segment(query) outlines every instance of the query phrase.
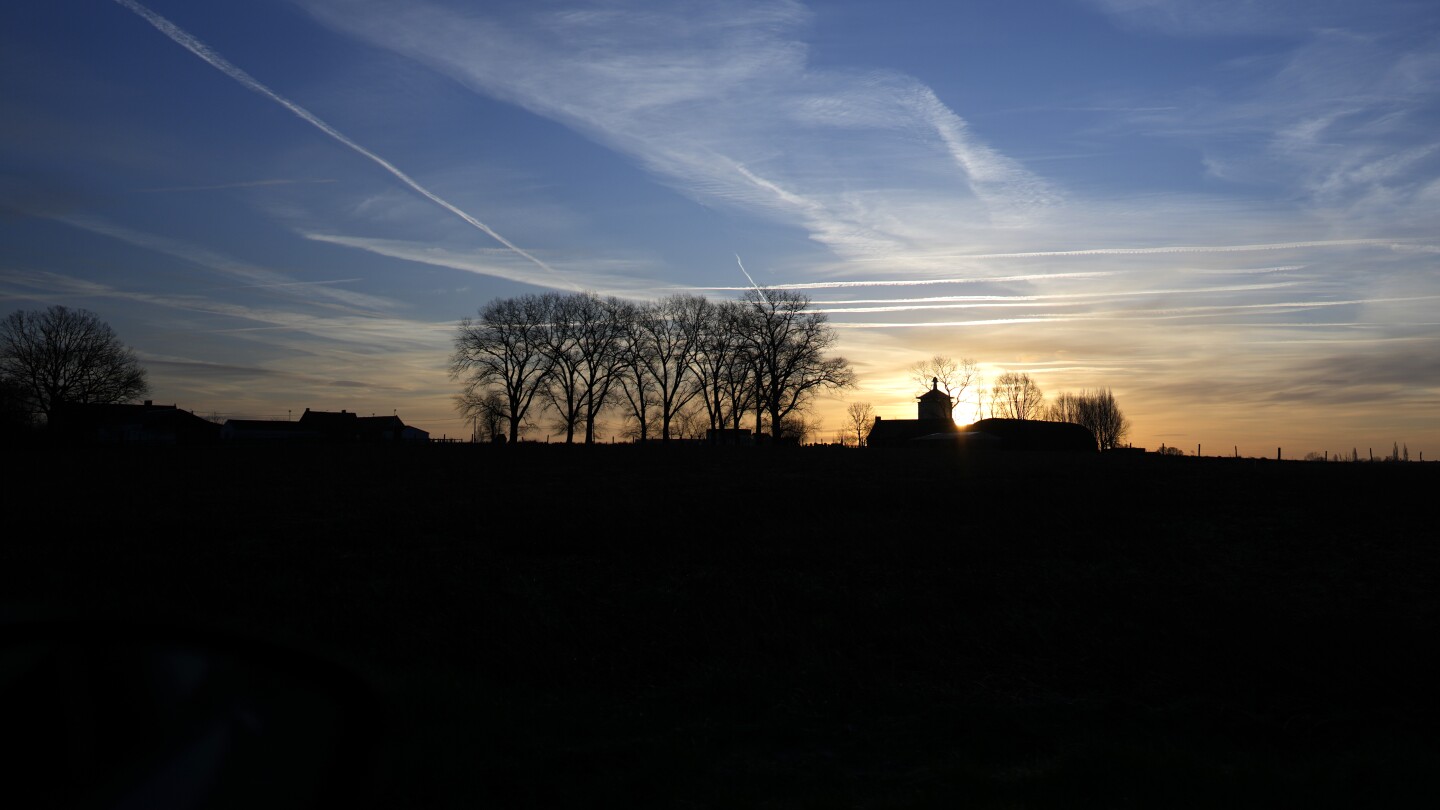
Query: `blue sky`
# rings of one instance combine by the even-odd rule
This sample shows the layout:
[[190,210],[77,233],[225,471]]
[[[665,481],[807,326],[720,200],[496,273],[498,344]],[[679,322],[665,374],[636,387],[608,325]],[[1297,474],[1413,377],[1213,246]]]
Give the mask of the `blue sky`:
[[861,383],[816,411],[828,432],[841,428],[844,401],[869,400],[883,416],[912,416],[914,393],[904,367],[933,353],[976,358],[987,375],[1026,370],[1050,393],[1109,386],[1135,425],[1134,442],[1264,454],[1406,445],[1440,454],[1440,14],[1432,2],[1053,0],[1046,2],[496,2],[19,0],[0,9],[0,290],[5,310],[63,304],[99,312],[142,357],[157,400],[206,413],[265,419],[308,407],[398,414],[437,435],[466,432],[451,410],[447,360],[455,323],[491,298],[558,288],[648,298],[682,290],[733,296],[745,283],[736,255],[760,284],[800,286],[831,318]]

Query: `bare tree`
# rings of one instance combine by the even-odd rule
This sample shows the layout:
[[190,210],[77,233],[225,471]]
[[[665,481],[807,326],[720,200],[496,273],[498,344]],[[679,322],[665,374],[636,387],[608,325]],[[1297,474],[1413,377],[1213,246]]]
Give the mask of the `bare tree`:
[[571,297],[577,300],[576,310],[579,315],[579,340],[577,347],[581,361],[581,376],[583,383],[583,414],[585,430],[584,440],[586,444],[594,443],[596,425],[600,414],[609,404],[625,364],[625,340],[628,324],[635,320],[635,306],[612,296],[603,298],[591,293],[584,293]]
[[847,407],[848,427],[854,431],[856,446],[864,446],[866,433],[874,421],[873,407],[867,402],[852,402]]
[[1082,396],[1069,392],[1062,392],[1051,399],[1046,411],[1045,419],[1050,421],[1082,424],[1083,401]]
[[709,306],[701,317],[697,335],[697,346],[691,361],[693,377],[712,430],[728,427],[738,428],[744,412],[750,409],[754,396],[752,357],[746,343],[743,325],[749,314],[742,303],[734,301],[723,301]]
[[1106,390],[1085,391],[1079,394],[1063,392],[1055,397],[1046,411],[1046,420],[1068,422],[1084,426],[1093,433],[1101,450],[1109,450],[1119,446],[1130,430],[1130,422],[1122,413],[1111,391]]
[[0,377],[23,396],[31,412],[42,413],[48,422],[60,407],[72,404],[117,404],[139,398],[149,391],[145,372],[132,351],[121,342],[109,325],[87,310],[53,306],[43,311],[16,311],[0,322]]
[[583,361],[579,348],[581,328],[579,322],[581,316],[576,310],[577,298],[552,292],[541,295],[547,317],[540,332],[542,350],[549,363],[550,371],[541,392],[557,416],[559,429],[565,436],[566,444],[574,443],[575,433],[583,421],[584,405]]
[[671,439],[671,426],[678,411],[702,391],[694,382],[694,360],[701,346],[701,330],[713,305],[700,296],[682,294],[667,297],[649,306],[640,308],[635,319],[636,328],[631,331],[631,347],[638,369],[633,362],[630,367],[652,380],[660,412],[662,441]]
[[1109,450],[1119,447],[1130,431],[1131,423],[1124,415],[1110,390],[1086,392],[1082,395],[1081,424],[1090,429],[1095,436],[1102,450]]
[[546,351],[545,333],[549,320],[550,299],[544,296],[529,295],[524,297],[493,300],[480,309],[477,320],[465,319],[458,326],[451,366],[451,377],[464,382],[462,397],[483,396],[487,387],[496,387],[504,401],[510,442],[518,441],[520,428],[538,394],[546,387],[553,365]]
[[933,380],[938,381],[938,389],[950,396],[951,411],[958,407],[964,394],[972,385],[978,386],[980,381],[977,362],[970,358],[962,358],[958,360],[942,355],[935,355],[927,360],[916,362],[907,368],[911,378],[923,392],[930,390]]
[[805,444],[822,430],[821,420],[808,418],[803,412],[795,412],[783,419],[777,437],[799,445]]
[[1044,413],[1044,395],[1037,383],[1026,373],[1006,372],[997,377],[991,392],[991,416],[1014,419],[1039,419]]
[[574,443],[576,432],[583,427],[585,444],[595,441],[595,428],[600,414],[610,402],[622,371],[626,365],[625,338],[634,307],[613,297],[602,298],[593,292],[567,294],[549,293],[541,297],[547,301],[550,317],[542,331],[544,351],[551,365],[551,371],[544,392],[547,402],[555,409],[566,443]]
[[696,405],[692,403],[682,408],[675,414],[672,420],[672,438],[688,439],[693,440],[705,438],[705,432],[708,426],[704,409]]
[[628,438],[642,442],[648,440],[653,411],[657,408],[657,384],[649,369],[654,360],[649,353],[649,344],[642,334],[641,319],[637,317],[626,323],[626,337],[621,360],[621,372],[617,382],[626,406],[624,435]]
[[454,396],[456,407],[462,418],[472,422],[472,441],[479,442],[503,441],[508,432],[508,410],[505,399],[494,387],[469,391]]
[[756,433],[761,432],[759,424],[763,407],[763,398],[759,382],[760,378],[759,353],[749,337],[753,334],[751,323],[756,315],[741,302],[728,302],[734,305],[728,308],[720,326],[733,333],[734,342],[731,351],[726,357],[721,382],[731,426],[738,430],[746,413],[752,410],[756,413]]
[[760,410],[766,414],[773,438],[782,438],[785,417],[805,408],[819,391],[847,387],[853,383],[853,372],[845,358],[825,356],[837,338],[823,314],[809,310],[809,298],[794,291],[758,288],[747,291],[743,299],[748,316],[743,326],[754,361],[757,404],[757,429],[761,423]]

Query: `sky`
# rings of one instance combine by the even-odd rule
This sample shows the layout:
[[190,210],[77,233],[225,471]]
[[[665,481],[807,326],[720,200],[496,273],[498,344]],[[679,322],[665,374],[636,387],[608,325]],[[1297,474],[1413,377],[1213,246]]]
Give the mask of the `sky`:
[[913,418],[918,390],[905,368],[934,354],[973,358],[989,380],[1008,370],[1029,373],[1048,394],[1108,387],[1132,423],[1134,445],[1262,456],[1392,448],[1440,455],[1440,12],[1433,0],[1143,0],[708,2],[379,0],[11,0],[0,14],[0,310],[85,307],[109,322],[149,371],[153,400],[221,418],[288,418],[307,408],[395,414],[437,436],[469,435],[453,408],[448,363],[457,322],[495,297],[581,289],[643,301],[678,292],[737,297],[749,283],[799,289],[830,319],[858,385],[815,404],[822,439],[843,428],[845,403],[864,400],[885,418]]

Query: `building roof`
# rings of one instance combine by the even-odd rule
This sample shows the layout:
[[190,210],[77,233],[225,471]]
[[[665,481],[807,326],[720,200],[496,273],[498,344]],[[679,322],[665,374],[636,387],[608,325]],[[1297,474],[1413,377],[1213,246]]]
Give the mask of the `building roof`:
[[372,441],[419,441],[428,440],[429,433],[406,424],[396,415],[361,417],[355,413],[342,410],[338,412],[315,411],[307,408],[298,421],[228,420],[225,425],[227,437],[251,439],[301,439],[337,442]]
[[1096,452],[1098,445],[1092,431],[1080,425],[1064,422],[991,418],[978,421],[964,430],[987,433],[999,437],[1003,450]]
[[71,404],[58,406],[52,415],[51,429],[61,436],[81,441],[188,443],[213,441],[219,434],[220,426],[174,405],[157,405],[147,401],[142,404]]
[[921,437],[937,433],[955,432],[957,429],[953,421],[947,418],[939,418],[904,420],[885,420],[878,417],[873,424],[866,441],[867,445],[872,447],[900,445]]
[[932,401],[943,404],[948,408],[951,402],[951,398],[947,393],[939,391],[932,380],[932,389],[917,397],[921,402],[930,402]]

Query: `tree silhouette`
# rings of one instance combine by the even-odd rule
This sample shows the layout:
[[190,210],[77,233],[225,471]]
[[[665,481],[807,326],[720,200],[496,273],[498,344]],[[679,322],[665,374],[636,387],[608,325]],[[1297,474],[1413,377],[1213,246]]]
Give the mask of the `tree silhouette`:
[[1044,395],[1038,384],[1026,373],[1006,372],[997,377],[991,392],[991,402],[992,416],[1014,419],[1039,419],[1044,412]]
[[540,297],[548,316],[540,331],[542,348],[549,361],[551,370],[542,393],[556,412],[567,443],[574,443],[576,433],[583,426],[585,444],[595,441],[595,429],[600,413],[608,405],[626,366],[626,335],[634,316],[634,306],[613,297],[602,298],[593,292],[567,294],[549,293]]
[[480,309],[476,320],[462,319],[457,332],[451,366],[451,376],[464,382],[463,396],[483,395],[488,387],[498,388],[505,404],[510,442],[518,440],[520,427],[536,397],[545,386],[551,371],[551,362],[545,351],[544,332],[549,315],[546,300],[541,296],[529,295],[524,297],[493,300]]
[[16,311],[0,322],[0,375],[11,389],[21,393],[32,413],[41,413],[48,422],[60,407],[76,404],[117,404],[140,398],[149,391],[145,372],[131,350],[121,342],[109,325],[87,310],[52,306],[42,311]]
[[812,398],[822,390],[847,387],[853,383],[853,373],[845,358],[825,356],[837,338],[823,314],[808,310],[809,298],[791,290],[753,289],[746,292],[743,300],[747,316],[741,326],[754,359],[758,426],[761,410],[767,416],[773,439],[784,436],[784,418],[807,406]]
[[507,433],[508,411],[504,397],[493,388],[463,392],[455,397],[456,407],[462,418],[472,423],[472,441],[502,441]]
[[864,446],[866,431],[874,422],[873,408],[869,402],[851,402],[846,409],[849,430],[853,430],[857,446]]
[[1085,391],[1079,394],[1063,392],[1055,397],[1046,412],[1046,418],[1051,421],[1070,422],[1084,426],[1093,433],[1101,450],[1109,450],[1118,447],[1130,431],[1131,424],[1120,409],[1111,390]]
[[625,326],[626,336],[618,385],[628,411],[625,415],[626,423],[623,433],[626,437],[643,442],[648,439],[653,414],[658,405],[658,385],[651,371],[652,365],[656,362],[643,333],[640,317],[629,319]]
[[745,412],[752,408],[755,396],[754,373],[754,357],[747,344],[744,326],[749,313],[741,302],[721,301],[710,306],[700,319],[697,349],[692,360],[692,370],[711,429],[739,428]]
[[545,314],[539,329],[541,351],[547,359],[550,370],[541,389],[545,402],[557,413],[559,430],[564,434],[566,444],[573,443],[576,431],[583,420],[584,381],[583,360],[579,347],[581,336],[580,314],[575,311],[571,297],[552,292],[538,297]]
[[661,439],[667,442],[671,437],[671,427],[677,415],[701,390],[695,383],[694,359],[701,346],[701,329],[712,306],[703,296],[679,294],[667,297],[637,310],[628,338],[629,368],[634,376],[645,378],[635,380],[634,386],[653,390],[661,421]]
[[933,380],[938,382],[938,389],[950,396],[950,406],[952,411],[958,406],[966,390],[972,386],[980,384],[978,365],[974,359],[968,358],[955,359],[937,354],[926,360],[917,362],[908,367],[909,376],[923,392],[930,390]]
[[625,363],[625,354],[627,325],[637,318],[635,306],[614,297],[603,298],[593,293],[582,293],[569,296],[578,329],[577,351],[579,356],[583,395],[581,401],[585,444],[593,444],[596,437],[596,425],[600,414],[610,403]]

